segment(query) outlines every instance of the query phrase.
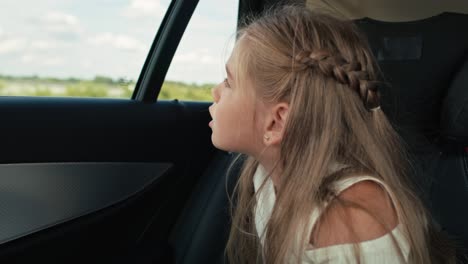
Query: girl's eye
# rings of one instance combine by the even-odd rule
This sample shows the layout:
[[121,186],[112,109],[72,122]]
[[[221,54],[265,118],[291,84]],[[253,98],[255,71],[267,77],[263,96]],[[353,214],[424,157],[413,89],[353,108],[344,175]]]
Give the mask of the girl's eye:
[[225,78],[224,81],[225,86],[228,88],[230,88],[230,85],[227,78]]

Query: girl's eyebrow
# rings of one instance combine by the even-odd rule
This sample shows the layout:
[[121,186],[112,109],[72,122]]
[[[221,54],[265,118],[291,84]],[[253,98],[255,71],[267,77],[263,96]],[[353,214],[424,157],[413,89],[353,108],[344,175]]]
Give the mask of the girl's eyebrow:
[[227,65],[227,63],[225,66],[227,74],[229,79],[232,79],[232,76]]

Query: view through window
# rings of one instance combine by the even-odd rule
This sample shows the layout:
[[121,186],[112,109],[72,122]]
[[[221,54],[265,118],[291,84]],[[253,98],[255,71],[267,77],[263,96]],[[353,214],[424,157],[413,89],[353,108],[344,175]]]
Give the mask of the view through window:
[[[155,34],[170,3],[170,0],[45,0],[41,1],[15,0],[2,0],[2,7],[0,11],[0,96],[24,95],[29,96],[68,96],[130,98]],[[237,14],[237,1],[233,0],[220,1],[212,0],[200,0],[177,51],[168,73],[160,97],[162,99],[210,100],[209,91],[214,83],[222,81],[224,63],[229,50],[228,43],[233,37],[235,31]]]
[[226,77],[225,68],[225,64],[232,50],[235,38],[238,10],[238,0],[200,0],[183,36],[174,57],[167,74],[165,82],[160,92],[159,99],[174,99],[211,101],[211,90],[213,86],[220,82]]

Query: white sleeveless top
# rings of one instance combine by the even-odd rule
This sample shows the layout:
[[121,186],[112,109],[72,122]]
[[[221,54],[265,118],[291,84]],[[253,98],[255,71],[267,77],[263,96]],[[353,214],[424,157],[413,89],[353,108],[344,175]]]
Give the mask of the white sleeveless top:
[[[409,254],[409,246],[403,235],[401,225],[399,225],[391,231],[398,244],[405,259],[405,262],[402,261],[390,235],[386,234],[376,239],[366,241],[358,243],[360,251],[360,257],[361,263],[368,263],[391,264],[407,263]],[[303,255],[301,263],[356,263],[353,244],[342,244],[314,249],[313,246],[306,240],[306,250]],[[272,180],[268,177],[265,184],[257,195],[257,205],[255,209],[255,222],[257,233],[260,237],[261,244],[264,245],[264,237],[266,225],[272,213],[276,198],[274,187]],[[378,183],[385,188],[394,202],[395,200],[394,196],[383,182],[371,176],[359,176],[345,179],[337,182],[335,186],[337,193],[338,193],[361,181],[370,180]],[[263,167],[259,165],[255,173],[253,181],[256,194],[267,176]],[[312,211],[311,221],[306,230],[307,234],[311,234],[312,229],[320,214],[319,210]]]

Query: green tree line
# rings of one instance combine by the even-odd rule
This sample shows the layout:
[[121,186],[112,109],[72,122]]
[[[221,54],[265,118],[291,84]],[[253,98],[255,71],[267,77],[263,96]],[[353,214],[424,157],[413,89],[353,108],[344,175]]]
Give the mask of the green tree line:
[[[47,77],[29,76],[18,77],[14,76],[0,75],[0,96],[44,96],[99,97],[122,98],[130,98],[134,90],[136,83],[135,81],[122,78],[114,79],[104,76],[97,76],[93,79],[89,80],[74,78],[68,78],[64,79]],[[165,81],[158,99],[169,100],[173,99],[201,101],[211,101],[211,90],[214,84],[190,84],[174,81]]]

